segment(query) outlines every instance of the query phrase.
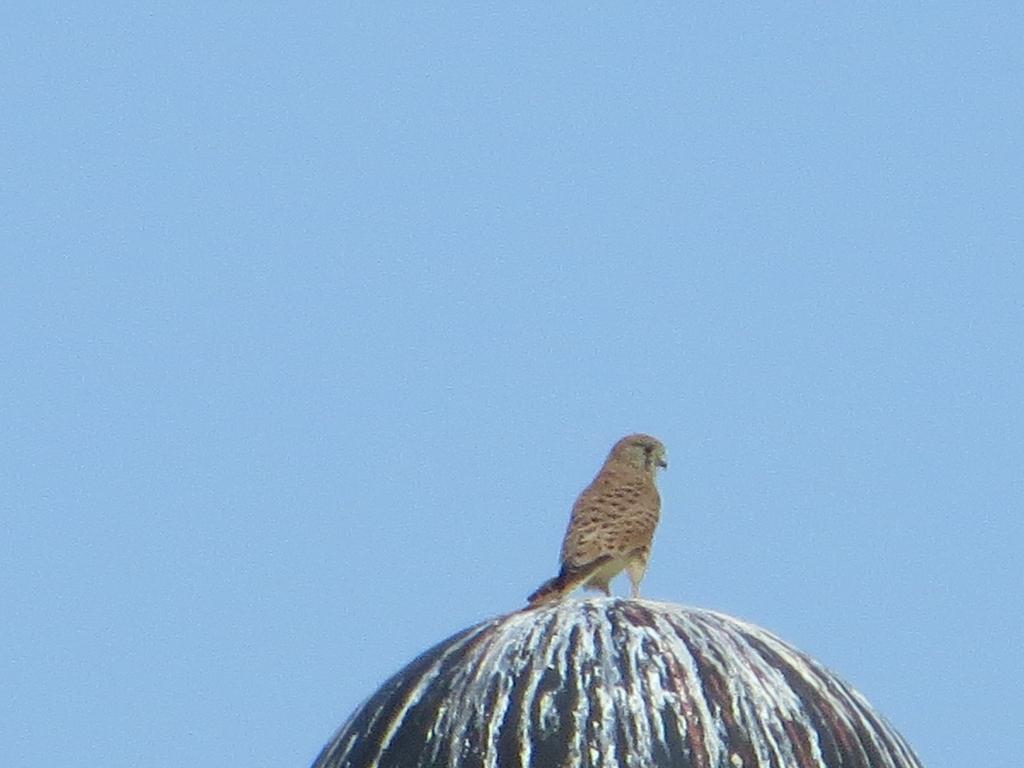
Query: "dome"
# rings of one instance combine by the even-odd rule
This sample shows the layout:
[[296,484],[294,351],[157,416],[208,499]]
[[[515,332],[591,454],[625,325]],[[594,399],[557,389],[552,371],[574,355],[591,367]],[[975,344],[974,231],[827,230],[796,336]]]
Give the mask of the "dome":
[[390,679],[351,716],[320,754],[313,768],[599,768],[648,768],[659,765],[686,768],[920,768],[920,764],[902,737],[852,688],[814,660],[763,629],[719,613],[659,602],[602,598],[569,601],[503,616],[465,630],[427,651]]

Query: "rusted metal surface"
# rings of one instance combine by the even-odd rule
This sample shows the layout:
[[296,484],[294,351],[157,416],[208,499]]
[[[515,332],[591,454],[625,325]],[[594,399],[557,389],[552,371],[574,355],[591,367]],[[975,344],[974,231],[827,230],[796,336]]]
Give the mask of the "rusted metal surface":
[[920,768],[920,764],[901,736],[853,689],[815,661],[765,630],[719,613],[652,601],[597,598],[562,603],[497,618],[458,634],[424,653],[391,679],[349,718],[318,758],[313,768],[645,768],[667,766],[690,768]]

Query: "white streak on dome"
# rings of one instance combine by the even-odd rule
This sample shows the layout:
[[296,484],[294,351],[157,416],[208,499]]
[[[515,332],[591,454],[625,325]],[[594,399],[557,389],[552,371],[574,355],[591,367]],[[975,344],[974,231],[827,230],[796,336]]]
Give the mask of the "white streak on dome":
[[347,721],[318,759],[315,768],[546,768],[550,765],[635,768],[684,763],[699,768],[727,765],[737,768],[821,768],[838,763],[855,768],[921,768],[906,742],[857,693],[821,665],[759,627],[714,612],[649,601],[599,598],[549,605],[491,620],[430,650],[389,681]]

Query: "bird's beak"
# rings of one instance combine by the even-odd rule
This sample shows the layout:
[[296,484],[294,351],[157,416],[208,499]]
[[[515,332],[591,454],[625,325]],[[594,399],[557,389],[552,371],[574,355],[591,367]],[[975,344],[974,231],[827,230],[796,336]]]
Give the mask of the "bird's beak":
[[657,466],[661,467],[662,468],[667,468],[668,465],[666,460],[663,458],[659,458],[657,461]]

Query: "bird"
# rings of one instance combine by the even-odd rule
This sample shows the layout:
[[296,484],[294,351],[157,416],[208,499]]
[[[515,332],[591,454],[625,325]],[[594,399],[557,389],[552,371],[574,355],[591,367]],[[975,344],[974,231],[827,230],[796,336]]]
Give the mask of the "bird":
[[610,595],[609,581],[623,570],[627,570],[631,583],[631,597],[639,597],[639,586],[647,568],[653,536],[659,520],[661,501],[655,482],[656,471],[667,467],[665,448],[659,440],[647,434],[631,434],[616,442],[600,470],[574,504],[562,545],[559,574],[544,583],[526,599],[530,608],[561,599],[580,586]]

